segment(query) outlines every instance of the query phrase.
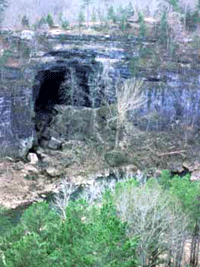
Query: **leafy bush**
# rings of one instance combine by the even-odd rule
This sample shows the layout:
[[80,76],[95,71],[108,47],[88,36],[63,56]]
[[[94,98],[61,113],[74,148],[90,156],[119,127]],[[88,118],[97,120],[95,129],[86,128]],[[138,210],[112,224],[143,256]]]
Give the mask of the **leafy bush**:
[[[191,183],[189,175],[182,177],[176,176],[172,177],[170,171],[164,171],[158,181],[151,179],[142,185],[135,179],[124,180],[107,187],[111,189],[105,191],[106,187],[100,186],[101,198],[96,196],[100,193],[88,191],[90,196],[74,201],[65,201],[65,216],[61,216],[57,201],[50,209],[48,203],[40,203],[34,204],[25,211],[19,224],[0,236],[0,266],[16,267],[27,266],[33,267],[40,266],[44,267],[51,266],[61,267],[68,266],[88,267],[101,266],[111,267],[154,266],[159,266],[159,264],[179,266],[184,255],[184,241],[192,235],[190,265],[197,266],[198,254],[199,219],[200,209],[199,201],[200,197],[200,182]],[[7,219],[1,219],[1,229],[6,229]],[[93,190],[99,189],[95,185]]]
[[67,30],[68,29],[70,24],[68,20],[63,20],[61,26],[64,30]]
[[196,29],[199,22],[200,22],[199,11],[196,11],[192,12],[189,10],[188,9],[185,15],[185,24],[187,29],[191,31],[197,30]]
[[12,224],[10,220],[9,219],[9,215],[8,217],[7,211],[6,209],[0,206],[0,236],[2,236],[6,234],[12,226]]
[[46,23],[47,25],[46,17],[41,17],[39,20],[39,22],[38,20],[34,26],[35,29],[43,27]]
[[38,176],[37,174],[28,174],[26,175],[25,175],[24,179],[28,180],[32,180],[33,181],[37,180]]
[[129,163],[129,161],[125,154],[123,152],[119,151],[109,151],[111,152],[106,152],[104,157],[105,159],[105,160],[109,166],[114,167],[122,165],[126,163]]
[[110,197],[106,197],[101,208],[94,205],[89,207],[85,200],[79,200],[75,202],[70,202],[66,209],[66,220],[60,219],[56,212],[49,209],[48,204],[44,203],[34,204],[26,210],[22,217],[21,222],[18,226],[12,229],[10,233],[0,239],[0,262],[1,266],[17,267],[22,266],[36,267],[37,266],[81,266],[137,266],[136,263],[135,251],[137,243],[137,238],[128,239],[126,235],[126,224],[122,222],[116,215],[116,211],[113,205]]
[[1,56],[0,57],[0,66],[2,66],[7,62],[10,57],[12,57],[12,51],[6,49],[6,50],[3,51],[3,55]]
[[194,182],[190,182],[190,175],[188,174],[183,177],[179,177],[178,175],[171,177],[170,173],[165,171],[164,175],[162,175],[161,183],[164,188],[168,189],[170,193],[175,196],[179,199],[182,210],[187,215],[189,219],[188,229],[188,235],[192,236],[191,242],[190,255],[190,266],[198,266],[199,245],[200,223],[199,216],[200,218],[200,184],[198,181]]

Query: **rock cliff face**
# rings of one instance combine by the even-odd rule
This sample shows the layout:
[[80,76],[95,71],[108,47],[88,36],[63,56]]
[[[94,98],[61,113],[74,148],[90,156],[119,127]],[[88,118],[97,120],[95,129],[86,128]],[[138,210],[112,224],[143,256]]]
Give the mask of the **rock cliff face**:
[[[83,139],[83,133],[88,131],[88,123],[95,114],[97,121],[103,119],[97,111],[91,112],[93,108],[98,108],[105,99],[111,104],[116,102],[115,88],[118,82],[131,77],[132,65],[132,60],[139,56],[140,51],[139,47],[152,47],[154,40],[147,41],[131,36],[125,37],[73,35],[49,35],[32,37],[28,40],[15,37],[15,43],[26,46],[31,51],[28,58],[23,61],[23,66],[17,67],[7,67],[3,78],[5,86],[1,85],[0,96],[0,136],[1,156],[25,157],[31,148],[40,144],[59,148],[62,142],[72,139]],[[193,68],[184,67],[170,71],[147,69],[149,68],[138,69],[137,76],[144,80],[142,92],[145,98],[143,106],[129,113],[129,120],[133,126],[142,131],[168,132],[176,130],[178,134],[186,130],[185,138],[198,140],[199,136],[200,104],[200,78],[197,65]],[[69,122],[72,110],[66,106],[75,106],[77,111],[73,111],[73,123]],[[85,116],[85,121],[80,122],[80,115],[85,112],[92,116]],[[79,109],[87,106],[88,112]],[[61,112],[59,105],[66,107]],[[16,56],[17,62],[21,60],[20,56]],[[98,138],[104,139],[103,133]],[[48,143],[53,138],[54,142]],[[112,127],[115,132],[116,126]]]
[[0,153],[1,157],[7,156],[16,157],[24,157],[32,146],[35,137],[34,124],[32,119],[33,113],[33,102],[32,91],[29,83],[27,83],[25,78],[19,70],[11,69],[5,69],[4,72],[4,80],[0,87],[0,148]]
[[[192,171],[192,180],[200,179],[200,138],[199,134],[200,116],[200,88],[199,62],[197,56],[184,54],[184,58],[179,57],[179,61],[175,68],[149,67],[149,65],[137,66],[138,59],[145,49],[151,49],[154,45],[154,39],[149,41],[131,36],[125,37],[73,35],[31,35],[11,36],[9,42],[15,47],[13,56],[1,71],[0,100],[0,157],[9,157],[9,161],[1,161],[0,190],[0,202],[9,207],[15,207],[24,203],[30,203],[59,188],[56,184],[62,177],[80,185],[90,182],[97,178],[122,177],[126,174],[133,176],[140,170],[145,171],[145,176],[155,175],[155,170],[168,169],[175,173],[182,174]],[[143,80],[141,91],[144,101],[141,106],[128,113],[126,124],[119,134],[119,148],[115,147],[117,123],[116,92],[116,86],[131,77],[132,71],[138,78]],[[25,162],[12,160],[12,158],[26,158]]]

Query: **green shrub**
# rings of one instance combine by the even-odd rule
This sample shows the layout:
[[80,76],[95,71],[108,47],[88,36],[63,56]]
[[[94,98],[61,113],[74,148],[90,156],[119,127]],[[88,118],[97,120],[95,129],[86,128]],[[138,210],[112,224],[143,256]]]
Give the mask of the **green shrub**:
[[61,26],[64,30],[67,30],[68,29],[70,24],[68,20],[63,20]]
[[185,25],[188,30],[192,31],[196,30],[197,26],[200,21],[199,12],[197,11],[192,12],[189,10],[188,9],[185,15]]
[[128,159],[124,153],[120,151],[109,151],[111,152],[106,152],[104,157],[105,159],[105,160],[109,166],[114,167],[119,166],[130,162],[129,161]]
[[50,12],[47,16],[46,21],[50,28],[51,27],[54,25],[53,17],[51,13]]
[[18,241],[13,243],[12,247],[5,253],[6,261],[6,266],[11,266],[15,267],[28,266],[34,267],[41,266],[49,266],[45,263],[47,263],[46,256],[46,248],[47,244],[42,239],[39,235],[35,233],[32,233],[25,236]]
[[49,209],[48,204],[44,203],[40,203],[34,204],[25,211],[18,226],[12,229],[10,233],[0,240],[0,262],[1,266],[15,267],[22,266],[36,267],[37,266],[64,266],[88,266],[111,266],[115,267],[128,266],[137,266],[136,262],[135,251],[137,243],[137,239],[133,238],[131,240],[126,237],[126,224],[120,221],[117,216],[116,211],[109,194],[107,194],[101,207],[94,205],[89,207],[85,200],[79,200],[75,202],[70,202],[66,209],[66,220],[62,220],[54,211]]
[[39,19],[40,20],[36,22],[34,26],[35,29],[40,28],[46,24],[47,24],[46,17],[42,17]]
[[26,175],[25,175],[24,179],[33,181],[37,180],[38,176],[37,174],[28,174]]
[[12,226],[11,220],[10,219],[8,215],[8,211],[4,208],[0,206],[0,237],[4,236],[9,230]]
[[1,55],[0,58],[0,66],[2,66],[7,62],[10,57],[12,57],[12,53],[13,55],[12,51],[8,50],[4,50],[3,53],[2,57]]
[[160,177],[158,179],[159,183],[163,186],[164,189],[169,189],[171,184],[170,185],[171,176],[171,172],[168,170],[163,170]]
[[179,0],[169,0],[170,5],[174,8],[172,9],[177,12],[180,11],[179,4]]

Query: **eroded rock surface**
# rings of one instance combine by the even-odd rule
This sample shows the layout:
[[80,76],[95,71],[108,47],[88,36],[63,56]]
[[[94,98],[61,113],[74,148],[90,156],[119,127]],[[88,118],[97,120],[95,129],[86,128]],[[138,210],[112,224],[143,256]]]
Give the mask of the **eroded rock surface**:
[[[13,37],[14,43],[25,46],[24,52],[17,48],[15,58],[8,60],[3,76],[4,82],[0,87],[0,146],[1,156],[7,156],[12,161],[2,161],[0,168],[0,203],[6,206],[13,207],[26,202],[34,201],[42,194],[56,190],[57,181],[64,178],[80,183],[94,179],[103,173],[107,175],[114,170],[127,167],[132,175],[139,170],[153,175],[157,169],[169,169],[175,173],[181,173],[186,169],[192,173],[192,180],[199,179],[200,145],[199,125],[200,119],[200,96],[199,92],[200,82],[198,58],[193,54],[179,57],[178,68],[169,70],[158,68],[143,67],[137,70],[137,78],[143,80],[142,95],[145,99],[144,104],[128,113],[127,121],[119,138],[119,148],[115,148],[117,114],[115,89],[119,79],[124,80],[131,77],[131,62],[139,56],[142,51],[140,48],[152,48],[154,41],[130,36],[113,36],[61,35],[35,36],[31,34],[31,38]],[[15,162],[16,157],[24,160]],[[28,48],[31,48],[31,53],[27,55]]]

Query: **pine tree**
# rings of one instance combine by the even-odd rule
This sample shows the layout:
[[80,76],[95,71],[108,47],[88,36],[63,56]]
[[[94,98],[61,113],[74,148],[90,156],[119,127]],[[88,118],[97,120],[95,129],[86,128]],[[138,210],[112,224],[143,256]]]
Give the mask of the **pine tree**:
[[85,22],[85,16],[83,10],[81,9],[78,15],[78,20],[79,26],[82,26],[83,22]]

